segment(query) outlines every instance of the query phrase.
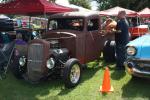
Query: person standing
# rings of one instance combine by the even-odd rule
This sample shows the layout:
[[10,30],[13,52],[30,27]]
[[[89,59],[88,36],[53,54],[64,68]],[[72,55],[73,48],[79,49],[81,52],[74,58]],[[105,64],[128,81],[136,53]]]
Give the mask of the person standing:
[[123,64],[126,58],[125,48],[127,43],[129,42],[129,34],[128,29],[129,25],[126,19],[126,13],[125,11],[121,11],[119,12],[118,13],[118,19],[117,23],[115,36],[116,48],[116,52],[117,60],[116,69],[119,70],[124,70],[125,68]]

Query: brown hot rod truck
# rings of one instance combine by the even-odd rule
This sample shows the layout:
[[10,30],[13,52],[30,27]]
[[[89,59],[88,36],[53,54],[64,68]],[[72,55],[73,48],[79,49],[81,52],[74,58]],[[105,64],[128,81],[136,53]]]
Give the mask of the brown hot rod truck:
[[114,54],[113,43],[106,40],[112,40],[111,36],[107,36],[101,33],[101,28],[100,17],[98,13],[94,12],[66,12],[68,13],[63,13],[51,15],[48,21],[48,23],[46,32],[45,32],[41,34],[41,38],[31,40],[31,41],[27,42],[19,40],[16,44],[14,53],[13,62],[11,66],[11,69],[14,75],[18,78],[23,78],[31,82],[38,82],[43,79],[46,79],[53,76],[60,76],[64,81],[66,87],[72,87],[76,86],[79,82],[81,77],[82,71],[82,66],[88,62],[92,61],[99,58],[102,50],[106,51],[108,51],[104,53],[106,59],[109,60],[113,59]]

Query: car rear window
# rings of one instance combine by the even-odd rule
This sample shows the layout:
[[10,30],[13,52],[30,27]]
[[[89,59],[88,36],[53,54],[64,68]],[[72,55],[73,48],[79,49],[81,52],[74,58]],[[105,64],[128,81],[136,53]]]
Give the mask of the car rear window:
[[83,25],[84,27],[83,23],[83,19],[81,18],[55,18],[57,19],[53,19],[49,20],[49,30],[62,30],[60,29],[64,30],[62,29],[67,30],[73,30],[82,31],[83,29]]

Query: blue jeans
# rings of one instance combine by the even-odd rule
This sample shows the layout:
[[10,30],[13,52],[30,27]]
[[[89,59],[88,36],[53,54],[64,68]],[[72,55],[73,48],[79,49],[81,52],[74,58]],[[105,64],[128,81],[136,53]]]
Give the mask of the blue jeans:
[[125,46],[127,45],[123,44],[116,44],[116,50],[117,62],[116,67],[121,68],[125,68],[123,67],[124,65],[123,64],[126,58],[126,51]]

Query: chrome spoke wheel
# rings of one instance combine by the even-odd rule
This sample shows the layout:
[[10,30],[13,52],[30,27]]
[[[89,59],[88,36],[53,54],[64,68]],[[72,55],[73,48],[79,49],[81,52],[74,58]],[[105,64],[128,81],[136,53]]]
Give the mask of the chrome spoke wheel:
[[74,84],[75,84],[79,81],[80,77],[80,68],[78,64],[76,64],[72,66],[70,73],[70,81]]

